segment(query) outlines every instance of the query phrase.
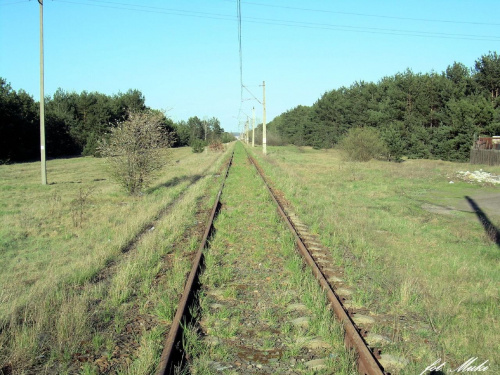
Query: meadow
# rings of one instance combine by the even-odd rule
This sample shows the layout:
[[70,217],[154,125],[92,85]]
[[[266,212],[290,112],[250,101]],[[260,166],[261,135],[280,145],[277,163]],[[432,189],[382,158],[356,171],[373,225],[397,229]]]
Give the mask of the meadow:
[[[91,374],[106,373],[139,374],[153,373],[161,352],[164,336],[172,320],[192,257],[199,244],[199,228],[221,182],[219,173],[228,154],[213,153],[193,154],[189,148],[173,149],[169,161],[149,189],[139,196],[130,196],[110,179],[103,159],[91,158],[54,159],[48,162],[48,187],[40,184],[40,163],[0,165],[0,370],[17,374]],[[282,192],[300,218],[330,251],[337,265],[344,267],[346,282],[353,288],[352,303],[355,308],[369,309],[383,323],[374,325],[374,331],[389,338],[391,342],[382,349],[411,361],[400,373],[417,374],[439,358],[452,370],[472,357],[478,357],[479,364],[488,359],[491,373],[498,372],[499,292],[500,283],[499,214],[495,205],[488,206],[483,199],[499,193],[499,187],[490,184],[465,182],[458,178],[457,171],[481,169],[500,175],[500,168],[430,160],[407,160],[395,163],[373,160],[366,163],[345,162],[338,151],[287,146],[270,148],[267,157],[257,147],[253,152],[275,187]],[[492,222],[486,231],[471,203],[484,212],[481,217]],[[260,231],[246,232],[257,239]]]
[[496,228],[500,223],[500,212],[484,205],[479,208],[490,223],[487,232],[466,198],[490,196],[500,192],[499,188],[490,184],[468,183],[457,178],[457,171],[482,169],[500,175],[500,167],[477,166],[434,160],[407,160],[399,164],[374,160],[364,163],[346,162],[338,150],[318,150],[290,146],[286,147],[269,147],[268,156],[263,156],[259,148],[252,151],[277,189],[282,191],[300,217],[330,250],[337,264],[344,267],[346,280],[353,289],[352,303],[354,308],[368,309],[384,323],[375,325],[373,329],[389,338],[391,343],[383,348],[383,352],[395,353],[411,361],[400,373],[420,373],[439,358],[446,363],[446,369],[455,369],[472,357],[478,357],[475,366],[488,360],[491,373],[499,372],[498,364],[500,319],[498,314],[500,282],[500,252]]
[[29,163],[0,166],[0,286],[0,369],[17,373],[82,373],[117,372],[142,374],[152,371],[156,363],[164,333],[172,317],[190,265],[189,256],[196,247],[196,227],[209,203],[204,197],[213,195],[219,184],[218,172],[225,158],[221,153],[193,154],[190,148],[173,149],[163,169],[149,189],[139,196],[130,196],[108,176],[104,160],[90,157],[50,160],[47,166],[48,186],[40,184],[40,163]]

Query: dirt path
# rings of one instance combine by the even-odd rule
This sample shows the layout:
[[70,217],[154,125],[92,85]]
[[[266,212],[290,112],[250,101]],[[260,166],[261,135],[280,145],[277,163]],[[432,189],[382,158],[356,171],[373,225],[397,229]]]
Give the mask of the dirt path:
[[452,214],[456,211],[475,213],[479,210],[489,216],[494,217],[500,224],[500,193],[485,193],[480,192],[457,198],[456,197],[450,198],[443,198],[433,201],[440,202],[436,204],[426,203],[422,204],[422,208],[430,212],[441,214]]

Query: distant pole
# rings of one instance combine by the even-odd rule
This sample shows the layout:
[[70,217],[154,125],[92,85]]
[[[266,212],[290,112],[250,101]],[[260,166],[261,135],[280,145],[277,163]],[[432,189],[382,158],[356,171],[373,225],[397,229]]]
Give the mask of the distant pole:
[[247,119],[245,123],[245,139],[248,146],[249,141],[248,130],[248,117],[247,115]]
[[205,132],[204,136],[205,142],[205,154],[209,153],[208,152],[207,145],[207,122],[208,121],[204,120],[204,128]]
[[45,139],[45,124],[44,101],[44,65],[43,42],[43,0],[38,0],[39,4],[40,14],[40,141],[41,163],[41,171],[42,185],[47,185],[46,168],[46,162]]
[[252,147],[255,147],[255,109],[253,106],[252,113]]
[[267,154],[267,150],[266,131],[266,109],[265,90],[265,81],[263,81],[263,127],[263,136],[262,140],[263,148],[263,154],[265,155]]

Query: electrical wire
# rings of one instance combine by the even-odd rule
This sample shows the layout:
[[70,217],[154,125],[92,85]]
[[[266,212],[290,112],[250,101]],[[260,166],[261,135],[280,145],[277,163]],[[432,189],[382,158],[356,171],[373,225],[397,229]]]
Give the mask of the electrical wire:
[[[350,15],[364,17],[432,22],[479,25],[500,26],[500,24],[463,21],[439,20],[389,16],[348,12],[343,12],[309,8],[303,8],[288,6],[284,6],[237,0],[237,10],[236,17],[228,14],[214,13],[151,6],[104,0],[82,0],[78,1],[72,0],[55,0],[64,3],[141,12],[172,15],[176,16],[193,17],[237,22],[238,32],[239,63],[240,77],[240,104],[237,117],[239,121],[242,114],[248,116],[243,110],[243,101],[254,100],[261,104],[263,103],[243,84],[243,59],[242,36],[242,22],[248,23],[296,28],[314,29],[372,34],[377,34],[410,37],[418,37],[448,39],[456,39],[476,41],[500,41],[500,37],[488,35],[462,34],[426,31],[354,26],[348,25],[312,22],[270,18],[242,17],[242,4],[314,12]],[[253,98],[243,99],[243,90],[247,91]],[[1,5],[8,5],[17,3],[0,4]],[[226,0],[235,3],[230,0]]]
[[[121,6],[106,5],[96,4],[92,4],[79,1],[63,0],[52,0],[62,3],[81,5],[104,8],[112,9],[116,9],[140,12],[160,14],[176,15],[181,16],[200,18],[234,21],[236,17],[227,15],[220,14],[199,12],[165,8],[153,7],[146,7],[143,10],[144,6],[130,5],[126,5],[134,7],[132,8]],[[119,3],[106,2],[98,1],[94,1],[97,3],[101,2],[105,4],[121,4]],[[146,9],[149,8],[154,8],[157,10],[151,9]]]
[[8,2],[6,3],[0,3],[0,6],[12,5],[17,4],[24,3],[28,2],[25,0],[23,1]]
[[[261,104],[262,104],[260,100],[256,98],[254,94],[243,84],[243,63],[242,44],[242,40],[241,23],[242,19],[241,14],[241,1],[237,0],[237,7],[238,29],[239,56],[240,70],[240,107],[239,107],[237,119],[240,121],[241,114],[245,115],[248,120],[249,116],[243,109],[243,102],[250,100],[255,100]],[[249,92],[253,98],[247,99],[243,99],[243,89]]]
[[[369,34],[377,34],[403,36],[465,40],[480,41],[492,41],[496,42],[500,41],[500,37],[484,35],[456,34],[413,30],[391,29],[363,27],[344,25],[317,23],[300,21],[273,19],[251,17],[241,18],[241,22],[300,28],[353,32]],[[203,18],[233,21],[238,21],[238,17],[223,14],[189,11],[169,8],[165,8],[135,5],[99,0],[88,0],[98,4],[69,0],[54,0],[65,3],[101,7],[108,8],[164,14]],[[105,5],[100,4],[115,4],[121,6]],[[237,9],[241,12],[241,6]]]
[[[243,85],[243,88],[248,91],[253,98],[254,99],[260,104],[262,104],[262,102],[256,97],[255,96],[247,87]],[[251,100],[250,98],[249,100]]]
[[[402,20],[407,20],[424,22],[439,23],[462,24],[480,25],[491,26],[500,26],[500,23],[489,23],[483,22],[463,21],[432,19],[420,18],[404,17],[381,15],[350,12],[334,11],[321,9],[307,8],[277,5],[260,3],[252,2],[246,2],[245,0],[244,4],[254,5],[259,6],[277,8],[303,11],[334,14],[351,15],[365,17]],[[233,2],[233,0],[224,0],[222,1]]]
[[377,34],[403,36],[422,37],[426,38],[449,39],[461,40],[484,41],[492,41],[496,42],[500,41],[500,37],[481,35],[455,34],[419,31],[411,30],[387,29],[378,28],[358,27],[345,25],[325,24],[312,23],[296,21],[292,21],[269,19],[250,18],[244,21],[250,23],[276,25],[281,26],[314,29],[330,30],[351,32],[371,34]]
[[[319,28],[330,28],[335,29],[339,28],[351,30],[356,31],[373,31],[383,33],[403,33],[403,35],[415,34],[416,35],[422,36],[451,37],[449,36],[456,37],[487,38],[491,38],[491,36],[484,35],[456,34],[436,32],[432,32],[413,30],[390,29],[370,27],[359,27],[355,26],[331,24],[307,22],[299,21],[293,21],[274,19],[257,18],[253,17],[248,17],[249,20],[263,21],[270,22],[282,23],[284,22],[290,24],[290,26],[313,26]],[[496,38],[500,39],[500,37],[492,37]]]
[[243,65],[242,44],[242,37],[241,24],[242,20],[241,13],[241,0],[237,0],[237,8],[238,30],[238,35],[239,53],[240,75],[240,84],[241,88],[240,89],[241,93],[240,94],[241,101],[243,101]]
[[157,7],[159,6],[140,5],[113,1],[99,0],[85,0],[90,2],[97,3],[116,5],[125,6],[129,6],[137,8],[140,12],[141,8],[154,10],[162,13],[165,11],[170,11],[190,14],[190,13],[202,15],[213,16],[217,16],[225,18],[233,18],[232,16],[223,14],[211,13],[190,10],[188,11],[180,9],[171,8]]
[[238,111],[237,117],[236,117],[239,123],[239,129],[240,127],[240,117],[242,112],[243,100],[243,81],[242,54],[242,44],[241,21],[241,1],[237,0],[237,4],[238,36],[239,58],[240,80],[240,103]]

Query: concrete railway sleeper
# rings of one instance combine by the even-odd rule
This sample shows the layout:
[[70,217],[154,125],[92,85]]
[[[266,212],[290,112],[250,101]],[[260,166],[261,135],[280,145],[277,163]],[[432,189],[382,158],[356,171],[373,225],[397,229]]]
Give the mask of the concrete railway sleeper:
[[[340,279],[331,264],[327,254],[294,213],[286,212],[281,198],[272,190],[257,162],[238,145],[225,173],[226,177],[217,196],[206,230],[164,348],[157,374],[191,373],[206,374],[216,373],[269,374],[338,373],[387,374],[379,361],[380,351],[367,346],[366,332],[361,329],[363,317],[352,314],[343,303],[345,291],[331,287]],[[309,265],[320,286],[312,280],[311,271],[303,269],[303,262]],[[335,323],[331,309],[342,324]],[[302,261],[293,249],[298,248]],[[210,238],[215,226],[217,233]],[[342,340],[349,351],[343,349]]]

